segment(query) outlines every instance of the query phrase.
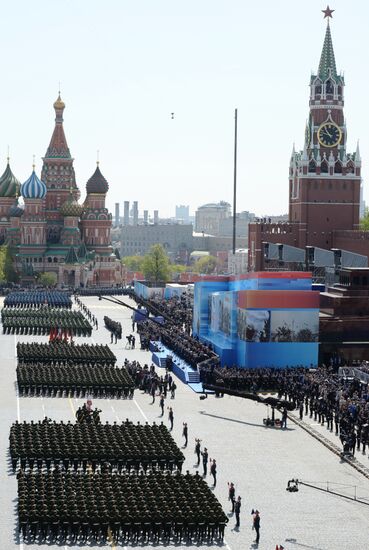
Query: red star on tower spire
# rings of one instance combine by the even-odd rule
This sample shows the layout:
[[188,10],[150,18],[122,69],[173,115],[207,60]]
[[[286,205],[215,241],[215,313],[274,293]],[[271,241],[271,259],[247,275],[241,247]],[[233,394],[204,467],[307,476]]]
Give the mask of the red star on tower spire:
[[328,4],[325,10],[321,10],[324,14],[324,18],[328,18],[328,22],[330,17],[331,18],[333,17],[332,15],[335,10],[330,9],[329,6]]

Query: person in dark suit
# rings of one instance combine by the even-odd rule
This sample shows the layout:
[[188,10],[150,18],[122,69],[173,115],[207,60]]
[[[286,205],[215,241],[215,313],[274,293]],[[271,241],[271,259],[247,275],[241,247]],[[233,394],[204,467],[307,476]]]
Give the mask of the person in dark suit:
[[231,512],[234,513],[235,505],[235,490],[234,483],[232,482],[230,483],[228,483],[228,500],[230,500],[232,504],[232,508]]
[[201,465],[200,464],[201,446],[201,440],[199,439],[195,439],[196,443],[195,448],[195,454],[197,455],[198,463],[197,461],[197,466]]
[[213,477],[214,481],[214,488],[216,485],[216,473],[217,475],[216,463],[215,459],[211,460],[210,458],[211,467],[210,465],[210,472]]
[[173,429],[174,416],[172,408],[173,407],[169,407],[169,412],[168,417],[171,427],[170,426],[170,431],[174,430]]
[[256,533],[256,537],[255,542],[258,543],[260,538],[260,515],[258,510],[252,511],[253,517],[253,529],[254,529]]
[[236,520],[236,527],[239,528],[240,524],[240,518],[241,502],[241,498],[239,495],[236,501],[234,508]]
[[188,441],[188,428],[187,423],[183,423],[183,430],[182,434],[185,439],[185,442],[184,447],[187,447]]
[[204,448],[204,451],[201,452],[203,465],[203,476],[205,477],[207,474],[208,455],[208,453],[207,448]]

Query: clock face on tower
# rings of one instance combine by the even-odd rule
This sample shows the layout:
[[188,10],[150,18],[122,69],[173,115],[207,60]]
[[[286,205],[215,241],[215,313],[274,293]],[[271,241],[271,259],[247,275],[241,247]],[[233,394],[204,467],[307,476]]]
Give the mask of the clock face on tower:
[[342,132],[338,125],[332,122],[328,122],[322,124],[318,129],[317,134],[318,140],[320,144],[325,147],[334,147],[338,145],[341,140]]

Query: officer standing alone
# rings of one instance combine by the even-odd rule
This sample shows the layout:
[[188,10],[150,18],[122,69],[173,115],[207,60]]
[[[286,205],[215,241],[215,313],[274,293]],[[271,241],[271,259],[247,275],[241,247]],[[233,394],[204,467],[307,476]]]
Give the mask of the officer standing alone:
[[201,452],[202,456],[203,468],[203,476],[206,477],[207,473],[208,455],[207,447],[206,449],[205,447],[203,452]]
[[236,520],[236,527],[239,528],[240,524],[240,518],[241,502],[241,498],[239,495],[235,504],[234,508]]
[[187,423],[183,423],[183,432],[182,434],[185,439],[185,442],[184,447],[187,447],[188,441],[188,428]]

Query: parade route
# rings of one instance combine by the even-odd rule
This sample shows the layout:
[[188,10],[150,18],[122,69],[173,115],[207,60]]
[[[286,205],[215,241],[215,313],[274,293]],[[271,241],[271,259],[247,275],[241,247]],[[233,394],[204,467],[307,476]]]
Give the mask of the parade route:
[[[173,406],[174,416],[173,438],[186,456],[183,471],[195,472],[194,438],[200,438],[209,451],[209,456],[217,460],[218,478],[215,493],[229,517],[223,547],[232,550],[255,548],[262,550],[274,550],[277,544],[282,544],[286,550],[334,550],[338,547],[355,550],[367,548],[369,509],[364,505],[303,486],[298,493],[286,492],[287,481],[295,477],[311,483],[329,483],[349,496],[355,485],[357,498],[369,499],[369,481],[340,459],[298,426],[290,421],[286,430],[267,428],[262,424],[267,412],[265,405],[229,396],[217,399],[213,395],[202,401],[190,388],[178,381],[175,400],[167,399],[167,406]],[[23,543],[19,538],[17,530],[17,483],[10,467],[8,448],[9,426],[16,420],[36,421],[46,416],[57,421],[73,420],[76,409],[84,403],[82,399],[66,398],[18,397],[15,377],[17,341],[47,341],[47,337],[6,335],[0,334],[1,380],[0,388],[1,426],[0,434],[1,456],[1,487],[0,548],[6,550],[17,548],[33,550],[41,545]],[[126,335],[132,332],[130,310],[89,296],[82,300],[98,319],[99,329],[93,331],[92,338],[77,338],[76,343],[84,342],[105,344],[110,342],[110,334],[104,327],[103,318],[105,314],[123,324],[123,339],[110,347],[118,358],[117,365],[121,366],[125,358],[151,364],[151,354],[138,349],[139,339],[136,334],[136,350],[125,349]],[[151,406],[151,397],[136,390],[133,400],[103,399],[93,401],[93,406],[102,409],[101,421],[120,422],[128,418],[134,422],[163,422],[169,427],[167,413],[161,418],[158,398]],[[242,496],[241,525],[239,530],[235,530],[235,519],[230,513],[227,484],[230,480],[235,483],[236,495]],[[252,529],[251,508],[257,508],[261,514],[260,544],[256,546]],[[189,430],[189,446],[183,450],[182,423],[187,422]],[[69,544],[56,545],[46,544],[47,548],[73,548]],[[101,548],[103,545],[77,544],[78,548]],[[125,548],[133,545],[120,546],[110,536],[110,547]],[[191,547],[183,542],[181,545],[165,545],[167,549]],[[204,544],[208,549],[219,548],[218,544]],[[208,473],[207,480],[212,487],[212,479]],[[135,305],[126,296],[123,301]],[[138,544],[133,546],[155,546]]]

